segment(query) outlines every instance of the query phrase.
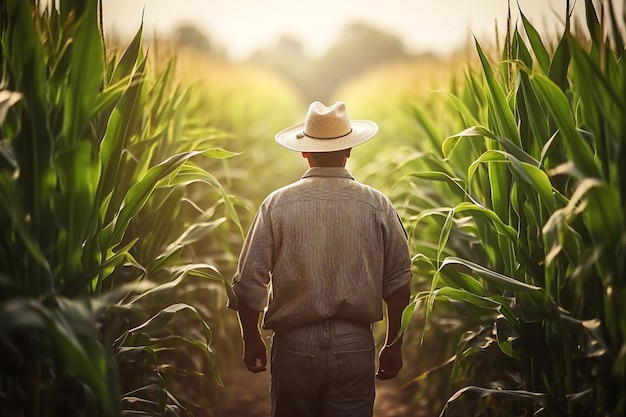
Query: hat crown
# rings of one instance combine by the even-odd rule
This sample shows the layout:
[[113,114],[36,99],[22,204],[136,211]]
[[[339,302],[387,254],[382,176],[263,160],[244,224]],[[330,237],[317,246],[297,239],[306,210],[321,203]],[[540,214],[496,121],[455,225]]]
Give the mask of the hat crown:
[[364,143],[373,137],[378,131],[378,126],[375,122],[368,120],[350,120],[345,104],[339,101],[329,107],[316,100],[310,105],[304,122],[299,123],[282,130],[275,135],[276,142],[290,150],[301,152],[332,152],[355,147]]
[[345,104],[339,101],[329,107],[326,106],[317,100],[311,104],[308,110],[304,125],[304,135],[317,139],[336,139],[347,135],[351,133],[352,129],[348,113]]

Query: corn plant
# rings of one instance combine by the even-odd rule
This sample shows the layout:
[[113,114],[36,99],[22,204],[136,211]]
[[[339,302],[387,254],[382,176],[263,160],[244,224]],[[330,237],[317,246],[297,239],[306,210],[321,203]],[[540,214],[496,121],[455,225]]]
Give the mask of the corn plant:
[[172,63],[152,77],[141,41],[141,28],[121,56],[104,50],[104,41],[98,22],[98,1],[65,1],[42,8],[37,1],[8,0],[1,4],[0,170],[0,414],[37,416],[68,414],[186,415],[208,413],[213,385],[219,383],[212,346],[212,328],[221,322],[212,309],[222,303],[224,282],[209,253],[195,254],[194,247],[216,235],[227,219],[240,230],[234,197],[228,194],[217,177],[201,167],[208,160],[223,160],[236,155],[215,145],[225,133],[188,118],[187,99],[190,90],[172,84]]
[[[423,302],[427,323],[441,311],[458,311],[467,323],[451,360],[453,385],[460,388],[448,400],[440,415],[468,415],[470,408],[459,409],[455,404],[462,397],[487,398],[480,404],[494,415],[599,416],[622,416],[626,408],[626,329],[624,319],[626,228],[624,214],[626,206],[624,149],[626,98],[623,26],[609,1],[605,18],[600,19],[591,0],[586,5],[586,33],[574,33],[567,15],[565,31],[552,52],[533,25],[522,15],[523,34],[515,28],[507,38],[501,60],[493,66],[481,46],[476,44],[481,72],[469,70],[462,90],[450,99],[465,128],[442,141],[440,158],[435,152],[416,158],[415,166],[429,166],[406,176],[409,187],[431,189],[435,180],[452,190],[429,202],[421,192],[412,206],[409,191],[407,220],[415,237],[431,236],[434,244],[426,245],[413,257],[417,273],[432,277],[430,290],[419,293],[405,313],[404,326]],[[426,122],[426,131],[440,137],[435,126]],[[429,121],[420,109],[418,121]]]

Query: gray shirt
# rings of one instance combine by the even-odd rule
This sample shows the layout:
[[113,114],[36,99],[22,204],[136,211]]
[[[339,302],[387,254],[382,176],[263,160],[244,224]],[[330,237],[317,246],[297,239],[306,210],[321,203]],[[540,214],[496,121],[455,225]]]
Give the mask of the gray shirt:
[[382,300],[411,281],[411,266],[406,233],[396,211],[387,197],[372,187],[358,183],[345,168],[310,168],[299,181],[272,192],[260,206],[246,238],[232,286],[237,300],[231,300],[229,307],[236,309],[239,301],[259,312],[266,308],[263,324],[264,328],[282,331],[308,323],[336,317],[372,322],[383,319]]

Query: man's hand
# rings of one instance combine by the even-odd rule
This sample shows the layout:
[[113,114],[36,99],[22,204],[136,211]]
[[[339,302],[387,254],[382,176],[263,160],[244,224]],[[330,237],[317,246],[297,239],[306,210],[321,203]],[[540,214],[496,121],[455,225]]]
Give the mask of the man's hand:
[[401,348],[401,344],[394,344],[390,346],[385,345],[381,350],[379,356],[379,365],[376,377],[381,380],[391,379],[396,377],[403,365]]
[[253,337],[252,340],[244,340],[244,347],[243,360],[248,370],[253,373],[258,373],[267,370],[267,350],[266,345],[260,336],[258,337]]
[[402,354],[401,350],[402,342],[402,335],[398,336],[401,330],[401,323],[403,310],[408,304],[410,296],[410,284],[396,290],[386,298],[388,318],[387,335],[385,345],[381,350],[379,354],[379,368],[375,376],[381,380],[385,380],[394,378],[403,366]]
[[253,373],[258,373],[267,370],[267,348],[262,338],[258,323],[260,313],[252,309],[245,304],[241,302],[239,304],[238,315],[242,330],[243,346],[243,360],[248,370]]

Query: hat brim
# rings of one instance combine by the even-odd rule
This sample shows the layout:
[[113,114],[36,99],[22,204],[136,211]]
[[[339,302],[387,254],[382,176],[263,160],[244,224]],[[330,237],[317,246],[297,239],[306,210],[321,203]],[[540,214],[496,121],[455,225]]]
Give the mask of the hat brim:
[[354,147],[363,144],[374,136],[378,131],[378,126],[375,122],[367,120],[350,120],[352,131],[347,135],[333,139],[317,139],[302,135],[304,128],[304,123],[300,123],[285,129],[277,133],[275,137],[276,142],[287,149],[300,152],[328,152],[337,151]]

